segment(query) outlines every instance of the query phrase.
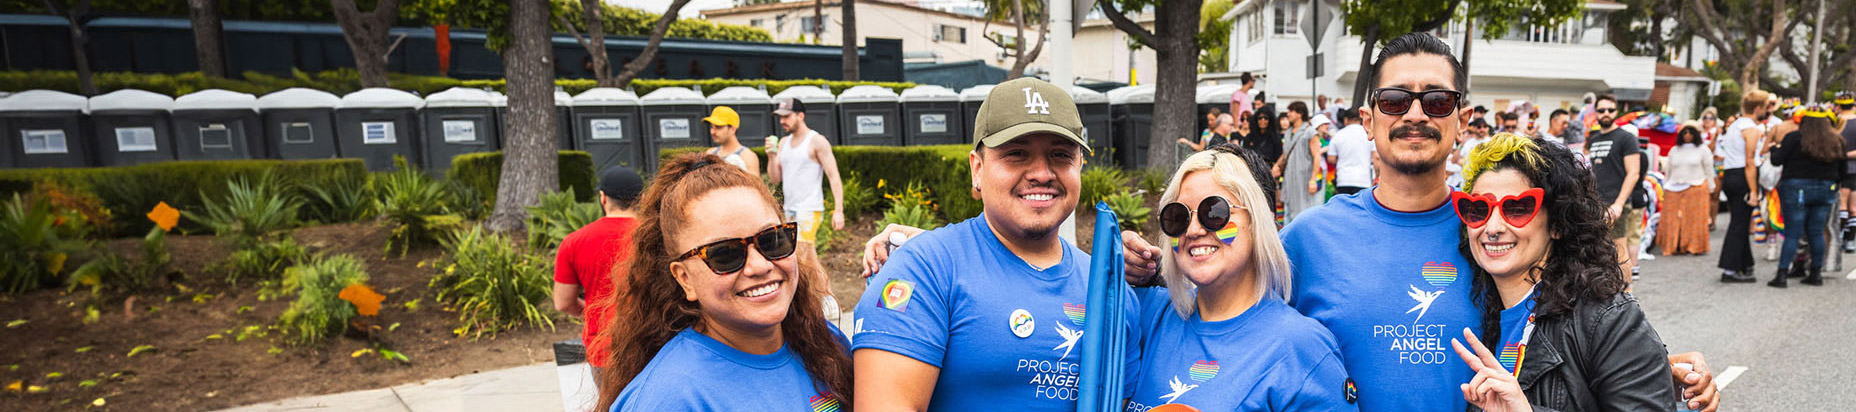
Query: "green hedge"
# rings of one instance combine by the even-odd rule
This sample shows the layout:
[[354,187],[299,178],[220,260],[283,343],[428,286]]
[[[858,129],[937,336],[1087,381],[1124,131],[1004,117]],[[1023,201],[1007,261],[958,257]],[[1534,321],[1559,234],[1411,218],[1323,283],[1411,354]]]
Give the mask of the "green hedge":
[[366,178],[365,166],[360,159],[319,159],[315,160],[245,160],[165,162],[123,167],[22,169],[0,170],[0,197],[30,189],[32,182],[49,180],[96,196],[113,217],[105,232],[114,235],[133,235],[147,232],[154,225],[144,217],[158,202],[165,202],[178,209],[200,211],[202,195],[215,198],[224,196],[227,190],[226,182],[236,177],[253,177],[267,172],[283,177],[286,182],[302,186],[328,187],[338,180],[360,180]]
[[[223,89],[259,95],[293,87],[309,88],[342,95],[361,89],[358,73],[350,68],[316,73],[297,72],[290,76],[275,76],[253,72],[245,72],[242,80],[207,77],[197,72],[176,74],[151,74],[112,72],[96,73],[95,78],[100,94],[125,89],[140,89],[176,97],[205,89]],[[916,84],[903,82],[853,82],[810,79],[798,80],[722,79],[694,80],[634,79],[630,87],[641,96],[662,87],[698,87],[707,95],[731,86],[766,87],[769,94],[776,94],[792,86],[807,85],[829,88],[834,94],[857,85],[876,85],[889,88],[898,93]],[[14,92],[41,89],[80,93],[75,71],[0,71],[0,91]],[[505,80],[462,80],[445,77],[395,74],[388,74],[393,88],[426,95],[454,87],[489,88],[500,91],[504,88]],[[556,84],[572,95],[596,87],[596,79],[557,79]]]
[[[501,174],[503,153],[498,151],[465,154],[453,157],[451,169],[447,171],[446,178],[471,187],[481,194],[489,205],[494,205]],[[584,151],[562,150],[558,152],[558,173],[560,190],[573,189],[579,202],[592,202],[595,191],[596,176],[590,154]]]
[[[858,171],[866,185],[875,185],[880,179],[886,183],[883,189],[870,188],[879,193],[898,192],[911,183],[920,182],[929,188],[933,202],[940,206],[940,214],[947,222],[958,222],[978,215],[982,209],[980,201],[972,196],[970,171],[967,155],[972,147],[968,145],[942,145],[936,146],[891,147],[883,146],[832,146],[840,171]],[[663,149],[659,157],[666,160],[676,155],[707,149],[698,147]],[[754,151],[765,162],[764,148],[755,146]]]

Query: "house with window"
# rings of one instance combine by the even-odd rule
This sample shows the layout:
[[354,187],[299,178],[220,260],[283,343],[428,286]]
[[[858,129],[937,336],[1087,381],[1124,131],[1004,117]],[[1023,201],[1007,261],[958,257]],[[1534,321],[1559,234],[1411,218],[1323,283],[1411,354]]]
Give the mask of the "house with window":
[[[857,35],[861,38],[902,38],[906,64],[946,64],[979,62],[999,68],[1009,68],[1015,60],[1007,48],[1021,41],[1010,22],[989,20],[976,14],[981,11],[971,7],[937,10],[906,2],[857,1]],[[1092,13],[1074,34],[1072,45],[1073,74],[1081,81],[1151,84],[1153,80],[1156,57],[1152,49],[1128,46],[1135,43],[1098,13]],[[767,30],[776,42],[812,42],[814,2],[795,1],[791,2],[751,5],[701,11],[703,18],[720,23],[742,24]],[[827,1],[821,7],[825,24],[821,44],[839,44],[841,37],[840,3]],[[1048,44],[1039,57],[1027,67],[1027,74],[1047,73],[1052,53]],[[1155,20],[1150,13],[1137,13],[1129,18],[1152,31]],[[1034,25],[1025,31],[1027,52],[1036,45],[1038,33]]]
[[[889,38],[902,39],[905,54],[911,62],[947,63],[980,60],[995,66],[1011,66],[1012,54],[999,45],[1011,46],[1019,41],[1013,26],[1006,22],[992,21],[979,16],[925,8],[910,4],[881,1],[860,1],[855,3],[857,28],[856,33],[860,41],[864,38]],[[823,15],[815,17],[814,1],[797,1],[750,5],[701,11],[703,18],[720,23],[747,25],[768,31],[776,42],[800,42],[832,45],[841,44],[842,34],[841,3],[827,0],[818,10]],[[1035,28],[1028,28],[1024,35],[1035,43],[1037,34]],[[822,28],[822,35],[815,36],[814,28]]]
[[[1627,6],[1614,0],[1588,0],[1581,16],[1551,27],[1522,21],[1497,40],[1481,40],[1481,22],[1469,33],[1463,16],[1431,33],[1448,42],[1459,57],[1469,48],[1470,104],[1500,110],[1519,100],[1534,102],[1543,112],[1558,108],[1577,108],[1584,93],[1611,93],[1627,104],[1650,102],[1659,78],[1655,57],[1626,55],[1606,41],[1606,24],[1609,14],[1625,10]],[[1221,17],[1234,22],[1230,36],[1229,73],[1204,73],[1201,80],[1234,83],[1238,73],[1249,72],[1260,78],[1259,86],[1274,101],[1312,100],[1315,95],[1350,98],[1359,73],[1363,39],[1346,31],[1334,2],[1316,0],[1322,4],[1321,19],[1331,19],[1319,45],[1318,76],[1309,77],[1311,48],[1301,20],[1309,18],[1310,1],[1284,0],[1245,0]],[[1692,99],[1667,99],[1671,105],[1692,105]],[[1698,112],[1685,108],[1682,113]]]

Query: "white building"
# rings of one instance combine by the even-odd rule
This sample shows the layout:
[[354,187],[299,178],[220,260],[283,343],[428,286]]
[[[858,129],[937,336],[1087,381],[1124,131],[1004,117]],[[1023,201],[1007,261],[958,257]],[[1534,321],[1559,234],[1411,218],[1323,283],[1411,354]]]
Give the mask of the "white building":
[[[1470,105],[1483,105],[1495,112],[1518,100],[1532,101],[1544,111],[1560,108],[1577,108],[1585,92],[1612,93],[1627,102],[1649,101],[1657,80],[1655,57],[1627,56],[1605,41],[1607,15],[1626,8],[1614,0],[1588,0],[1584,15],[1554,28],[1523,24],[1508,31],[1507,36],[1494,40],[1475,39],[1470,51]],[[1230,41],[1229,65],[1231,72],[1201,75],[1204,80],[1232,82],[1239,72],[1248,72],[1260,77],[1259,87],[1274,101],[1311,100],[1317,94],[1351,99],[1359,68],[1363,40],[1348,32],[1335,15],[1321,45],[1323,75],[1310,80],[1306,61],[1311,49],[1299,26],[1308,11],[1310,1],[1284,0],[1249,0],[1241,2],[1222,18],[1234,20]],[[1466,36],[1462,22],[1453,22],[1434,33],[1452,45],[1453,51],[1461,57]],[[1323,19],[1335,14],[1331,5],[1323,8]],[[1693,104],[1693,98],[1671,103]]]
[[[858,38],[902,38],[905,54],[911,62],[951,63],[979,60],[996,67],[1008,68],[1014,63],[1010,53],[987,38],[992,37],[1011,45],[1017,30],[1008,22],[992,21],[972,15],[931,9],[901,2],[868,0],[855,3]],[[1079,79],[1115,82],[1149,84],[1153,81],[1156,56],[1151,48],[1129,49],[1130,38],[1105,19],[1088,19],[1075,34],[1072,48],[1073,72]],[[793,1],[701,11],[703,17],[716,22],[751,26],[767,30],[776,42],[811,42],[814,22],[813,1]],[[830,45],[842,44],[840,2],[826,1],[821,8],[825,22],[821,44]],[[1051,58],[1051,47],[1047,44],[1037,60],[1027,67],[1026,73],[1045,73]],[[1038,36],[1035,25],[1026,29],[1027,52],[1035,46]],[[1131,19],[1152,31],[1154,22],[1151,15],[1134,15]]]

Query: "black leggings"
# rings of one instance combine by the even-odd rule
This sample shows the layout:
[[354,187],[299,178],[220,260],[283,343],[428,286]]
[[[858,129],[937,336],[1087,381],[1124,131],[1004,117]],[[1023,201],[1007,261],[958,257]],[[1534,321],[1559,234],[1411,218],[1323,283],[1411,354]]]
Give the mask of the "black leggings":
[[1745,169],[1736,168],[1724,170],[1721,176],[1722,186],[1730,211],[1730,220],[1722,247],[1718,265],[1720,269],[1737,271],[1751,269],[1755,263],[1749,237],[1752,207],[1746,203],[1746,197],[1750,191],[1745,178]]

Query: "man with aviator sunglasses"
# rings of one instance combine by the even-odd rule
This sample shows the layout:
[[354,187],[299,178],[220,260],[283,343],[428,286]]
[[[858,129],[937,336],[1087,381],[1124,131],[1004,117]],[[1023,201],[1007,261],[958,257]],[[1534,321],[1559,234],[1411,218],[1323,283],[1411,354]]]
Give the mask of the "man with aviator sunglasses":
[[[1469,381],[1475,372],[1452,360],[1445,342],[1457,331],[1482,325],[1482,314],[1471,297],[1470,262],[1458,249],[1462,224],[1452,203],[1445,167],[1459,132],[1468,123],[1470,111],[1461,109],[1467,74],[1444,42],[1426,33],[1411,33],[1387,42],[1372,70],[1375,89],[1361,115],[1380,156],[1380,183],[1356,195],[1339,196],[1285,227],[1283,237],[1295,275],[1289,304],[1327,327],[1338,340],[1361,411],[1464,410],[1467,405],[1458,386]],[[1670,368],[1694,408],[1713,411],[1719,399],[1700,353],[1672,355],[1668,360],[1696,365],[1693,371]],[[1160,250],[1133,234],[1123,234],[1129,282],[1144,285],[1154,276]],[[1468,213],[1482,223],[1499,213],[1507,221],[1530,220],[1539,205],[1525,195],[1520,198],[1478,200]]]

